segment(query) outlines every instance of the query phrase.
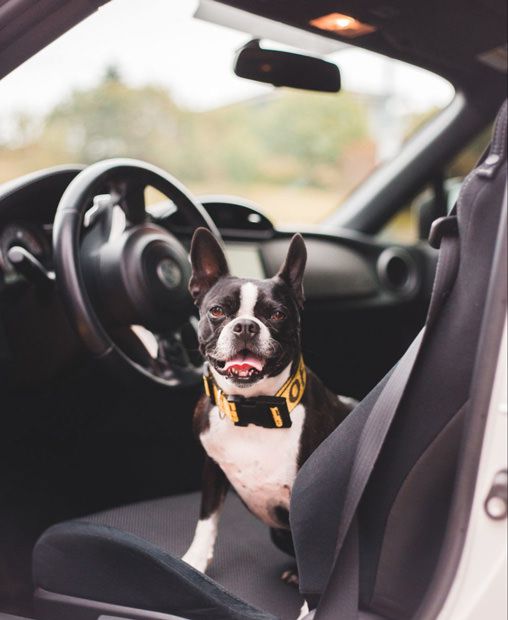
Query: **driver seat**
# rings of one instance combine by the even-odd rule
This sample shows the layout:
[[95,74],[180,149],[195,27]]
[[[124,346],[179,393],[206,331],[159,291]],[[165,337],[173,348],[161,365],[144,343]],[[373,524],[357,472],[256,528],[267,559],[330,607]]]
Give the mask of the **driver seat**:
[[[489,153],[464,181],[457,206],[458,245],[460,254],[456,276],[423,344],[355,514],[358,537],[358,582],[360,610],[354,618],[403,620],[414,616],[424,597],[439,558],[454,489],[461,440],[466,424],[476,355],[502,213],[506,206],[506,102],[498,116]],[[296,589],[280,581],[280,572],[292,566],[292,560],[270,542],[267,529],[252,517],[233,494],[227,499],[209,577],[201,574],[179,559],[190,543],[197,518],[199,494],[192,494],[139,503],[55,525],[42,535],[33,551],[33,572],[39,618],[52,619],[96,620],[101,615],[135,619],[168,620],[176,616],[196,620],[287,620],[296,618],[303,598]],[[318,609],[317,617],[353,617],[350,613],[320,614],[319,599],[330,599],[327,583],[333,567],[338,528],[360,436],[393,371],[386,376],[321,445],[300,469],[293,491],[290,517],[302,593]]]

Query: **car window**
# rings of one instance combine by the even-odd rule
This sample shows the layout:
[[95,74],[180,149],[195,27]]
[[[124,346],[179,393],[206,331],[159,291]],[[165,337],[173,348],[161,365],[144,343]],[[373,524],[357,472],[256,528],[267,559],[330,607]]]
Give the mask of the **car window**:
[[149,12],[145,4],[132,0],[113,0],[1,81],[0,96],[3,107],[0,123],[0,182],[40,168],[70,162],[90,163],[103,158],[122,156],[140,158],[165,168],[196,193],[237,194],[258,203],[275,224],[313,226],[339,208],[345,197],[381,163],[393,157],[416,127],[443,108],[454,95],[449,83],[423,70],[346,45],[327,56],[342,68],[343,91],[337,95],[279,89],[237,78],[231,70],[235,51],[250,39],[248,34],[193,18],[197,3],[189,0],[151,0]]
[[[415,243],[419,238],[419,215],[422,209],[430,202],[434,200],[436,190],[432,184],[428,184],[399,211],[393,216],[379,233],[379,237],[385,240],[403,243]],[[443,178],[446,200],[446,208],[448,212],[452,209],[457,199],[463,179],[471,171],[489,143],[492,130],[491,125],[483,131],[453,158],[445,168]]]

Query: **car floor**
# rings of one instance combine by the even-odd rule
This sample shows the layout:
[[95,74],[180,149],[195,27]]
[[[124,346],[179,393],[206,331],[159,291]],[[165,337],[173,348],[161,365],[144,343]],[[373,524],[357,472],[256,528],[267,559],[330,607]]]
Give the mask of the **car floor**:
[[0,610],[29,615],[32,611],[31,552],[36,539],[50,524],[128,503],[199,489],[202,458],[201,448],[193,438],[190,420],[199,390],[183,390],[170,394],[154,386],[125,385],[112,379],[92,364],[83,364],[43,390],[25,390],[2,395],[3,427],[0,436],[0,584]]

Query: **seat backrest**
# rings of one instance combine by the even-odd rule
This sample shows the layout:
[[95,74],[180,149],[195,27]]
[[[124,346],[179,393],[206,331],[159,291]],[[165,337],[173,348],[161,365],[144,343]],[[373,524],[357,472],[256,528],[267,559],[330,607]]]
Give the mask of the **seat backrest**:
[[[464,181],[457,204],[460,247],[460,262],[455,283],[420,353],[414,372],[364,494],[358,513],[360,549],[360,600],[362,607],[394,619],[410,618],[416,610],[427,588],[437,561],[444,533],[452,495],[462,428],[470,392],[472,374],[495,247],[506,180],[506,140],[507,106],[506,101],[498,116],[488,154]],[[340,513],[360,432],[387,378],[386,376],[308,460],[299,473],[293,491],[290,519],[299,569],[301,591],[310,598],[317,597],[323,590],[331,568]]]

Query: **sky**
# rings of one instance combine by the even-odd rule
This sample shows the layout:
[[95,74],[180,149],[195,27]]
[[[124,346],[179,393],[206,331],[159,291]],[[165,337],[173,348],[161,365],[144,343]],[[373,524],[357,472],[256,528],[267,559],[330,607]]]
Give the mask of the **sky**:
[[[116,64],[127,83],[134,85],[153,83],[165,86],[179,104],[198,110],[216,107],[270,92],[272,87],[237,78],[231,70],[235,50],[250,39],[247,34],[192,18],[198,3],[193,0],[113,0],[93,15],[78,25],[26,62],[0,82],[0,123],[5,123],[14,114],[21,111],[42,116],[73,89],[90,86],[96,83],[108,65]],[[358,92],[383,93],[390,92],[412,110],[420,111],[433,106],[443,107],[454,96],[451,86],[443,80],[422,70],[382,58],[372,53],[349,48],[330,56],[341,68],[344,89]]]

